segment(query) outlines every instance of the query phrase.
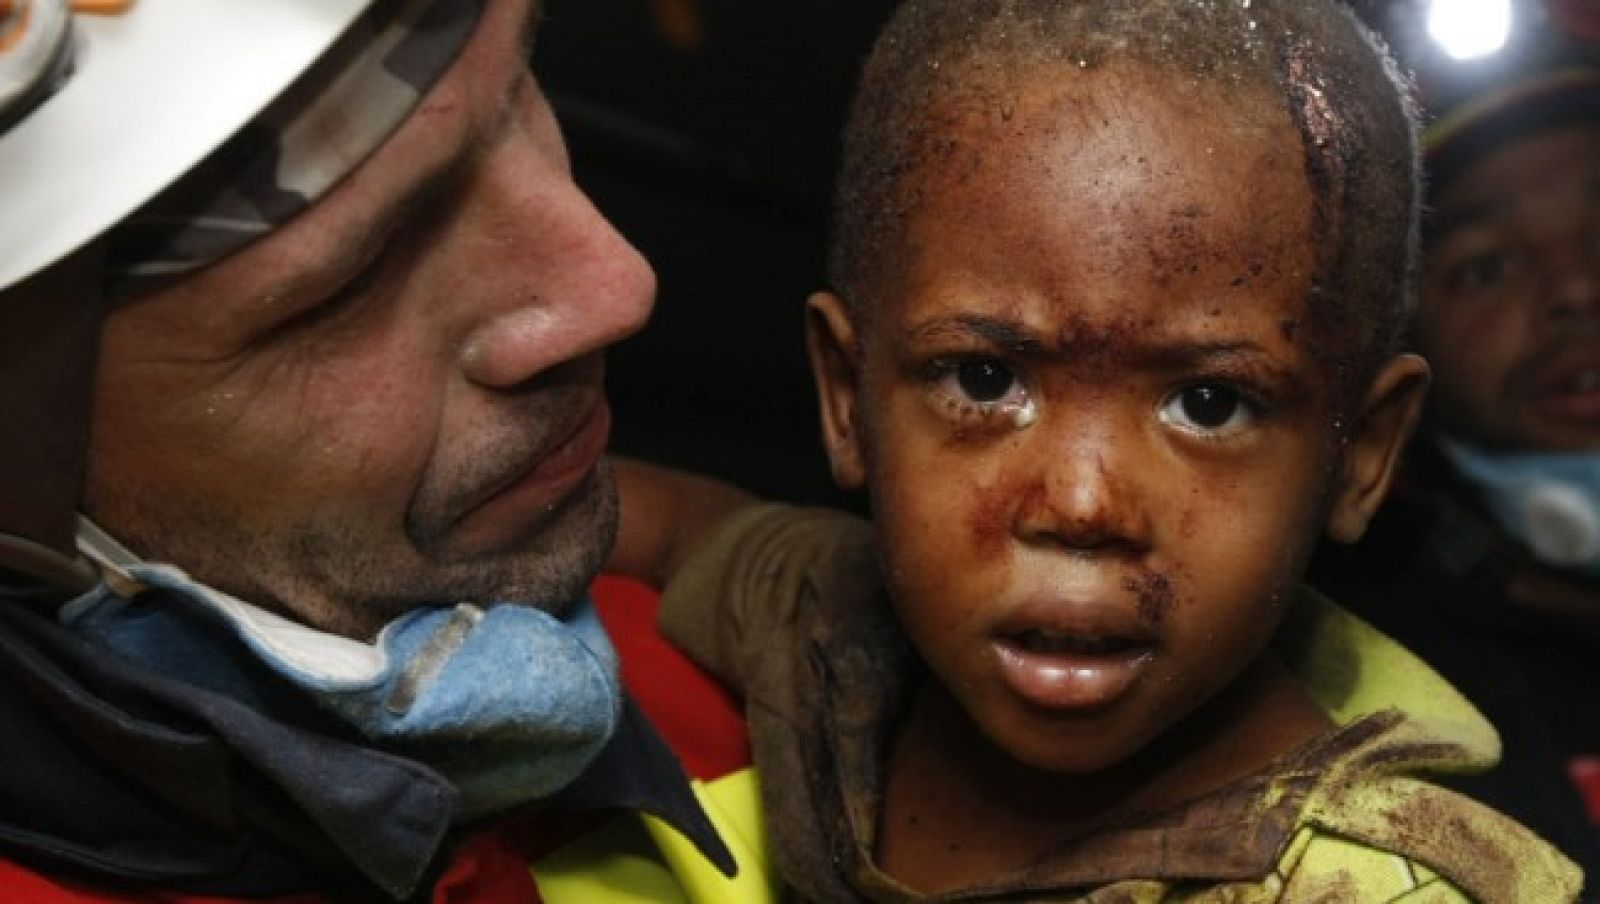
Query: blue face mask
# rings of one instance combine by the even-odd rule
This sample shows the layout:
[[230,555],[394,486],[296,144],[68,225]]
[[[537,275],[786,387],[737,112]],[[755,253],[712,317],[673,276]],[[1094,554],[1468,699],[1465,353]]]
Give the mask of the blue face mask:
[[83,637],[161,674],[229,697],[299,725],[307,714],[344,722],[378,748],[427,763],[451,781],[462,794],[462,819],[477,818],[555,793],[572,781],[597,755],[616,727],[622,703],[616,656],[589,600],[582,600],[562,619],[526,605],[500,604],[481,609],[465,604],[414,609],[386,625],[372,644],[315,631],[202,585],[172,566],[137,563],[108,567],[107,582],[63,607],[59,619]]
[[1600,577],[1600,453],[1551,453],[1493,454],[1462,443],[1440,439],[1439,446],[1464,477],[1481,492],[1484,501],[1500,526],[1546,564]]

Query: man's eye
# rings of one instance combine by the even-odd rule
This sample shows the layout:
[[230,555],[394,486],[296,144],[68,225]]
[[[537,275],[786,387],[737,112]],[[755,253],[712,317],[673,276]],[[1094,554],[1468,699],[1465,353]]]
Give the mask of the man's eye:
[[1256,418],[1252,405],[1240,392],[1221,384],[1213,383],[1202,383],[1189,386],[1173,394],[1163,405],[1160,415],[1165,422],[1192,432],[1211,434],[1231,433],[1252,425]]
[[1512,272],[1512,264],[1509,254],[1491,253],[1471,256],[1456,267],[1450,281],[1464,290],[1484,291],[1506,282]]
[[1005,363],[992,359],[976,359],[957,363],[952,374],[961,392],[969,400],[980,404],[995,403],[1005,399],[1017,382],[1016,374]]
[[1476,292],[1488,291],[1501,287],[1516,277],[1516,263],[1511,254],[1496,251],[1472,254],[1450,267],[1444,283],[1457,291]]

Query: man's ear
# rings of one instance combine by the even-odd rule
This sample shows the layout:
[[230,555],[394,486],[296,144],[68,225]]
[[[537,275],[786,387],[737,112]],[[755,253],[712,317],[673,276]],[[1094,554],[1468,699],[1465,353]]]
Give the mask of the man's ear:
[[807,349],[819,399],[822,431],[835,482],[844,489],[860,489],[865,483],[865,469],[858,414],[859,380],[860,375],[856,328],[842,298],[830,292],[818,292],[808,297],[806,320]]
[[1339,478],[1327,524],[1327,535],[1340,543],[1353,543],[1359,540],[1387,494],[1405,447],[1417,423],[1430,379],[1430,370],[1424,359],[1414,354],[1399,354],[1387,361],[1370,384],[1365,398],[1359,407],[1341,460]]

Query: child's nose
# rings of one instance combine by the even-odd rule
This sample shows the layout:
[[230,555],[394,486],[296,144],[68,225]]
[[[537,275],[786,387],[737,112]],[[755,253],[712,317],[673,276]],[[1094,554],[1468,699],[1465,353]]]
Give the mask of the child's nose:
[[1081,552],[1123,555],[1139,554],[1150,548],[1150,521],[1139,492],[1117,467],[1110,450],[1102,448],[1054,456],[1031,491],[1023,494],[1016,516],[1016,534],[1025,542]]

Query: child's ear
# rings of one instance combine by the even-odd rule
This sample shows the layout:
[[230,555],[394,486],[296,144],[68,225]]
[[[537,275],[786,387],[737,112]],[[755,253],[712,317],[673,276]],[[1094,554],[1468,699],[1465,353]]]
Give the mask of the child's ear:
[[865,482],[865,467],[858,420],[859,365],[855,325],[842,299],[832,292],[817,292],[807,299],[806,333],[808,354],[819,397],[822,430],[835,482],[844,489],[859,489]]
[[1370,384],[1365,398],[1358,409],[1340,465],[1340,475],[1327,524],[1327,535],[1337,542],[1354,543],[1360,539],[1385,497],[1406,445],[1417,422],[1430,379],[1430,370],[1423,358],[1413,354],[1399,354],[1387,361]]

